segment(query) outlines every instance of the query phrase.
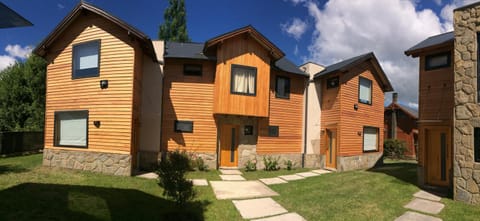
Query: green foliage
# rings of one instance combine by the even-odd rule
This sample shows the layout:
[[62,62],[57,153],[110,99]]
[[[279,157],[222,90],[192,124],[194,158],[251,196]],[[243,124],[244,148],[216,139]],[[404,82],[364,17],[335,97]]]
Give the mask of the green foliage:
[[180,205],[184,205],[195,197],[195,192],[193,188],[193,183],[185,178],[185,173],[191,169],[190,159],[187,153],[183,151],[176,150],[172,152],[168,152],[166,158],[160,162],[159,168],[157,172],[159,176],[159,184],[164,190],[163,195],[173,200]]
[[384,142],[384,156],[389,157],[395,159],[400,159],[404,158],[405,155],[404,154],[407,149],[406,148],[405,142],[400,140],[394,139],[386,139]]
[[296,163],[295,162],[290,160],[286,160],[285,162],[284,160],[285,168],[288,170],[292,170],[296,165]]
[[269,171],[275,171],[280,169],[279,165],[279,161],[280,157],[276,158],[272,157],[273,156],[269,156],[267,157],[263,157],[263,161],[265,166],[264,170]]
[[197,157],[195,160],[195,168],[196,168],[200,171],[208,171],[208,165],[206,165],[202,157]]
[[38,131],[43,130],[44,121],[45,99],[45,86],[46,64],[43,59],[32,54],[23,64],[18,62],[11,66],[0,72],[0,131]]
[[189,42],[190,40],[187,30],[186,13],[184,0],[169,0],[169,6],[165,9],[164,14],[164,23],[160,27],[159,33],[158,35],[159,39],[167,41],[184,42]]
[[257,160],[255,159],[253,160],[249,160],[245,163],[244,167],[245,165],[245,171],[249,172],[252,171],[256,171],[257,169]]

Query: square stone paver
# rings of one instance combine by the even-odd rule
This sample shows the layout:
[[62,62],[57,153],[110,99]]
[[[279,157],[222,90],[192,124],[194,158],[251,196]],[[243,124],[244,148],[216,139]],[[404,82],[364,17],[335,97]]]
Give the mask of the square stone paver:
[[233,200],[233,203],[244,219],[248,219],[257,218],[276,215],[289,212],[271,198],[259,198],[261,199],[238,200]]
[[433,214],[438,214],[444,207],[445,206],[441,203],[418,198],[415,198],[406,205],[403,207],[410,209],[426,213]]
[[319,176],[320,174],[312,172],[300,172],[302,173],[297,173],[295,174],[303,177],[310,177]]
[[210,184],[214,192],[217,199],[237,199],[254,198],[275,196],[279,195],[267,186],[259,181],[210,181]]
[[289,213],[281,215],[266,218],[251,220],[254,221],[306,221],[303,217],[296,213]]
[[242,172],[239,170],[233,169],[229,170],[231,169],[220,169],[218,170],[222,173],[220,174],[229,175],[242,175]]
[[193,179],[191,180],[194,186],[208,186],[208,181],[205,179]]
[[305,179],[305,177],[293,174],[294,175],[288,175],[278,176],[278,177],[287,181],[291,181],[296,180]]
[[395,221],[442,221],[442,219],[435,217],[430,216],[414,212],[408,211],[401,216],[395,219]]
[[429,200],[434,201],[440,201],[441,199],[442,198],[438,196],[428,192],[421,190],[419,191],[413,195],[415,197]]
[[333,172],[328,170],[323,169],[319,169],[317,170],[312,170],[312,172],[320,174],[325,174]]
[[267,178],[259,179],[259,180],[267,185],[271,185],[278,184],[288,183],[288,182],[282,179],[276,177],[274,178]]
[[229,181],[245,181],[246,179],[240,175],[219,175],[222,180]]
[[148,173],[146,173],[139,175],[135,176],[138,177],[148,179],[157,179],[158,177],[158,175],[156,173],[152,172]]

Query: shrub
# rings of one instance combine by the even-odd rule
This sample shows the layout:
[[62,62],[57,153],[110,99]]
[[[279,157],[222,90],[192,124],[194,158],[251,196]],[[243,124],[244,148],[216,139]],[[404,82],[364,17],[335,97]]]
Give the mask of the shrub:
[[269,171],[275,171],[280,169],[279,164],[278,162],[280,157],[276,158],[272,157],[273,156],[269,156],[267,157],[263,157],[263,161],[265,166],[264,170]]
[[245,171],[249,172],[250,171],[256,171],[257,169],[257,161],[256,159],[254,160],[249,160],[245,163],[244,167],[245,165]]
[[186,152],[177,150],[172,152],[168,152],[166,158],[161,161],[157,173],[159,176],[159,180],[158,184],[164,189],[163,195],[173,200],[178,204],[183,205],[187,202],[195,197],[195,193],[193,187],[193,183],[185,178],[185,173],[191,169],[190,164],[190,159]]
[[290,160],[286,160],[285,162],[284,160],[284,165],[285,165],[287,170],[291,170],[295,167],[296,163]]
[[406,150],[405,143],[405,142],[400,140],[394,139],[388,139],[384,141],[384,156],[389,157],[395,159],[399,159],[404,158],[404,154]]
[[208,165],[206,165],[202,157],[197,157],[195,160],[196,168],[200,171],[207,171],[208,169]]

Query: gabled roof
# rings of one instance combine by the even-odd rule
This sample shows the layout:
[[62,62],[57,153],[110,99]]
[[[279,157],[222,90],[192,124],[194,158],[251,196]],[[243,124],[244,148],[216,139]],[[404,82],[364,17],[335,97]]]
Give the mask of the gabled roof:
[[170,42],[166,42],[165,47],[164,57],[167,58],[185,58],[190,59],[211,60],[215,60],[217,59],[213,56],[208,56],[204,55],[203,51],[204,45],[203,43],[188,43]]
[[300,75],[307,76],[307,77],[310,76],[306,73],[300,70],[298,67],[285,57],[283,57],[275,62],[275,67],[283,71]]
[[393,88],[386,75],[377,60],[373,52],[370,52],[365,54],[350,58],[326,67],[324,70],[314,75],[314,79],[326,76],[333,73],[346,71],[364,62],[371,61],[374,68],[374,74],[376,73],[380,80],[383,86],[383,91],[386,92],[393,91]]
[[150,56],[156,61],[158,60],[155,53],[154,48],[151,41],[149,37],[140,31],[116,17],[99,8],[92,5],[83,1],[81,1],[56,27],[32,52],[43,57],[46,53],[51,44],[55,42],[62,32],[66,30],[73,21],[80,15],[86,11],[93,13],[102,17],[117,25],[125,30],[127,34],[136,38],[142,43],[140,44],[148,55]]
[[285,56],[284,52],[282,51],[259,32],[252,26],[248,24],[248,26],[243,27],[224,34],[218,36],[206,41],[204,47],[203,52],[207,55],[210,48],[214,48],[220,43],[227,39],[243,34],[247,34],[254,39],[267,50],[268,50],[275,60],[277,60]]
[[0,2],[0,28],[8,28],[15,27],[28,26],[32,26],[33,24],[29,21],[13,10],[8,7],[4,3]]
[[428,49],[429,50],[442,47],[451,44],[452,44],[453,47],[454,37],[454,33],[452,32],[449,32],[441,34],[433,36],[432,36],[422,41],[404,52],[406,56],[410,56],[417,57],[419,53]]
[[391,104],[384,108],[387,110],[388,108],[389,110],[393,108],[399,109],[401,110],[411,117],[415,119],[418,119],[418,110],[416,110],[400,103],[394,103],[392,102]]

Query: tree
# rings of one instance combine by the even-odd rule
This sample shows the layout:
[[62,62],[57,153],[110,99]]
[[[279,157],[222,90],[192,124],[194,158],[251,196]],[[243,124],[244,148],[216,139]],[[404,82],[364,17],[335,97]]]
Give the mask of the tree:
[[0,72],[0,131],[36,131],[43,130],[44,121],[45,99],[45,86],[46,64],[43,59],[32,54],[26,61],[22,63],[18,62],[4,70]]
[[187,32],[186,21],[186,13],[184,0],[169,0],[169,6],[165,9],[164,14],[164,23],[160,26],[159,35],[159,39],[167,41],[184,42],[189,42],[190,40]]

